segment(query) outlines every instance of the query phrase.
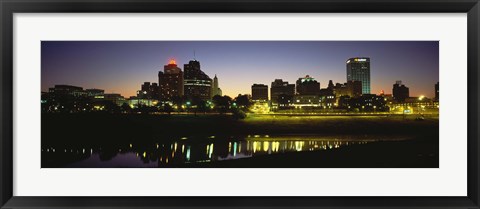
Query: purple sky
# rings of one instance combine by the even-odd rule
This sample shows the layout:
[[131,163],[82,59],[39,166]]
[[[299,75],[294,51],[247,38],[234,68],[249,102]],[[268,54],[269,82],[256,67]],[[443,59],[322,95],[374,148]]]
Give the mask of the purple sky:
[[396,80],[402,80],[405,85],[410,88],[410,96],[424,95],[428,97],[434,97],[434,84],[439,81],[439,43],[435,41],[42,41],[41,66],[42,92],[57,84],[66,84],[89,88],[103,89],[108,93],[121,93],[124,97],[134,96],[144,81],[158,82],[157,75],[170,58],[175,58],[179,67],[183,69],[183,65],[193,58],[195,50],[197,60],[200,61],[202,70],[212,78],[217,74],[221,88],[224,94],[234,97],[240,94],[251,94],[251,85],[255,82],[270,85],[275,78],[280,78],[294,84],[298,78],[308,75],[318,80],[322,88],[326,88],[329,80],[342,83],[346,82],[346,59],[353,57],[371,57],[371,92],[377,94],[383,89],[387,95],[391,93],[392,87]]

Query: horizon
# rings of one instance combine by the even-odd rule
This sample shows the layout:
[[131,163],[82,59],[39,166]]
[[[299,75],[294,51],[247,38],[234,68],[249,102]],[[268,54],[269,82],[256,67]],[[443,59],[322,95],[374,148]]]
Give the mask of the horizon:
[[308,75],[316,79],[322,88],[326,88],[330,79],[335,83],[346,83],[346,60],[355,57],[369,57],[371,61],[371,94],[379,94],[382,89],[387,94],[391,94],[393,85],[398,79],[410,89],[410,97],[416,97],[423,95],[430,98],[434,98],[434,86],[439,80],[439,67],[438,41],[42,41],[41,90],[46,91],[55,85],[71,85],[89,89],[93,88],[105,90],[105,93],[118,93],[125,97],[136,96],[136,92],[144,82],[158,83],[157,71],[163,71],[163,67],[173,58],[181,70],[192,59],[200,62],[202,70],[212,79],[216,75],[223,93],[233,98],[240,94],[251,94],[251,85],[256,84],[265,84],[270,88],[273,81],[278,78],[295,85],[297,79]]

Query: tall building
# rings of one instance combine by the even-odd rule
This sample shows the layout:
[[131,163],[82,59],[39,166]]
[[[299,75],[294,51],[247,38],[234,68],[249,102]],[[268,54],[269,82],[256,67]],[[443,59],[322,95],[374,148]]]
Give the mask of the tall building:
[[347,81],[361,81],[362,87],[362,94],[370,94],[371,90],[370,75],[370,58],[364,57],[358,57],[356,58],[351,58],[346,61],[347,77]]
[[252,100],[257,101],[268,101],[268,85],[260,84],[254,84],[251,86],[252,94]]
[[308,75],[304,76],[306,77],[300,78],[298,79],[296,83],[296,93],[299,95],[318,95],[320,92],[320,83],[313,78]]
[[202,71],[200,66],[200,62],[196,60],[192,60],[188,62],[190,63],[184,65],[184,73],[185,71],[184,80],[184,95],[188,97],[188,98],[197,97],[204,100],[209,100],[212,96],[212,79]]
[[286,81],[284,81],[281,79],[276,79],[271,83],[270,94],[270,98],[273,106],[279,105],[279,103],[283,103],[280,105],[285,106],[289,106],[287,105],[293,102],[293,97],[295,93],[295,84],[290,84]]
[[438,81],[435,85],[435,101],[439,101],[439,83]]
[[216,95],[218,95],[222,96],[222,91],[219,87],[219,84],[217,76],[215,75],[214,79],[213,80],[212,93],[212,97]]
[[158,75],[159,83],[159,97],[160,99],[168,101],[177,96],[179,97],[184,95],[184,84],[183,73],[181,69],[176,65],[176,61],[172,58],[169,62],[169,64],[164,66],[164,72],[159,71]]
[[393,86],[393,87],[392,91],[394,100],[398,102],[404,102],[406,98],[409,98],[409,88],[402,84],[402,81],[396,81],[396,82]]

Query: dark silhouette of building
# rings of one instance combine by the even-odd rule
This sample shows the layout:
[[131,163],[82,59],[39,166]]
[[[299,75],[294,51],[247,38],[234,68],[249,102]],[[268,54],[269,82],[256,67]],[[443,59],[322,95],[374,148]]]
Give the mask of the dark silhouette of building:
[[108,94],[104,94],[104,99],[105,101],[109,101],[119,106],[123,105],[124,103],[128,103],[127,102],[123,96],[119,94],[115,93],[110,93]]
[[219,89],[219,82],[217,77],[215,73],[215,75],[213,80],[212,91],[212,97],[216,95],[218,95],[222,96],[222,91],[220,87]]
[[328,87],[326,88],[332,91],[334,90],[335,85],[334,85],[332,80],[329,80]]
[[278,106],[280,101],[281,101],[283,106],[289,106],[293,101],[293,97],[295,93],[295,84],[290,84],[286,81],[283,81],[282,79],[276,79],[271,83],[270,94],[272,106]]
[[365,111],[369,112],[374,111],[389,111],[389,107],[385,104],[387,104],[386,100],[383,96],[379,96],[374,94],[363,94],[359,97],[355,98],[350,98],[349,100],[349,104],[348,108],[351,109],[356,109],[356,110],[364,112]]
[[438,81],[435,85],[435,101],[439,101],[439,83]]
[[72,96],[76,97],[87,96],[87,92],[82,89],[84,88],[75,86],[67,85],[56,85],[52,88],[49,88],[49,93],[59,96]]
[[143,82],[145,83],[141,85],[141,89],[138,91],[137,92],[137,97],[143,99],[159,99],[160,97],[160,89],[157,83]]
[[268,85],[260,84],[254,84],[251,86],[252,96],[252,100],[257,101],[268,101]]
[[361,81],[346,81],[348,82],[343,84],[337,83],[336,84],[334,88],[334,93],[337,98],[340,98],[341,96],[358,97],[362,95],[362,88]]
[[299,95],[319,95],[320,91],[320,83],[313,78],[308,75],[304,76],[306,77],[300,78],[298,79],[296,83],[296,93]]
[[370,58],[364,57],[358,57],[356,58],[351,58],[346,61],[347,77],[347,81],[361,81],[362,87],[362,94],[370,94],[371,89],[370,86],[371,86],[370,79]]
[[394,100],[398,102],[404,102],[406,98],[409,98],[409,88],[402,84],[402,81],[396,81],[396,84],[393,85],[393,89],[392,90]]
[[97,98],[95,99],[102,98],[103,98],[104,94],[104,90],[100,89],[96,89],[94,88],[92,89],[86,89],[85,91],[88,97],[93,98]]
[[188,62],[190,63],[184,65],[184,95],[189,98],[199,98],[203,100],[208,100],[212,98],[212,79],[202,71],[200,66],[200,62],[196,60],[192,60]]
[[184,82],[183,73],[180,68],[176,65],[176,61],[173,59],[171,59],[168,65],[164,65],[164,72],[159,71],[158,75],[159,83],[159,98],[167,101],[171,101],[173,97],[180,97],[184,95]]

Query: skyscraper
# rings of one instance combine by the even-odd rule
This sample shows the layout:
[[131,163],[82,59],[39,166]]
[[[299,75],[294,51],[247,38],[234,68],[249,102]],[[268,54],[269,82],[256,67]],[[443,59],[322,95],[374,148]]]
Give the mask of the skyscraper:
[[202,71],[200,66],[200,62],[196,60],[190,60],[189,63],[184,65],[185,76],[184,77],[184,95],[190,98],[197,97],[204,100],[209,100],[212,96],[212,79]]
[[439,101],[439,83],[438,81],[435,85],[435,101]]
[[370,76],[370,58],[364,57],[358,57],[356,58],[351,58],[346,61],[347,77],[347,81],[361,81],[362,85],[362,94],[370,94],[371,89]]
[[179,97],[184,95],[183,73],[177,65],[175,60],[171,59],[168,64],[164,66],[164,72],[159,71],[158,75],[159,83],[159,95],[160,99],[164,100],[169,101],[174,97]]
[[257,101],[268,101],[268,85],[260,84],[254,84],[251,86],[252,96],[252,100]]
[[393,86],[392,92],[394,99],[398,102],[404,102],[407,97],[408,99],[409,95],[409,88],[402,84],[402,81],[396,81],[396,82]]

